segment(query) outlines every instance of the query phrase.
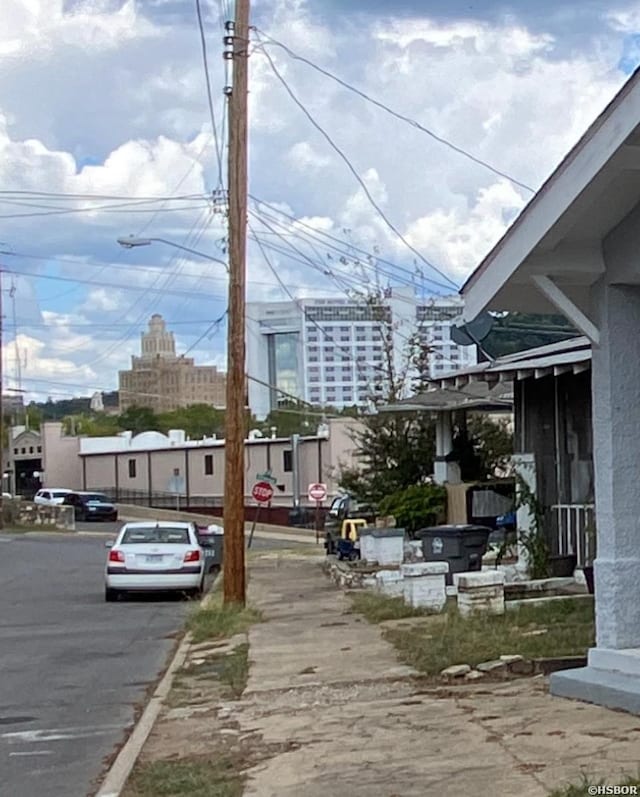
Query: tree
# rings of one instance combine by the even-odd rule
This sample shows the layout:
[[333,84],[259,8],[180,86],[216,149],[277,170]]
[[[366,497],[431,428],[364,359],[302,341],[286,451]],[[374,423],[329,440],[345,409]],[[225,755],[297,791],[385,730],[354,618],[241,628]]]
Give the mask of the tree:
[[134,406],[129,408],[119,416],[119,425],[122,430],[130,431],[135,435],[147,431],[160,431],[160,424],[158,418],[150,408]]
[[224,422],[225,418],[224,411],[215,408],[207,404],[201,403],[171,411],[161,413],[156,417],[158,429],[166,434],[171,429],[183,429],[188,437],[195,438],[218,436],[224,436]]
[[421,390],[425,388],[428,374],[428,350],[422,343],[418,330],[407,338],[400,366],[396,367],[394,352],[394,330],[384,302],[385,296],[383,290],[374,290],[365,299],[372,318],[378,321],[382,345],[382,359],[375,379],[370,388],[370,401],[373,411],[360,416],[361,423],[353,436],[361,463],[360,468],[344,469],[339,477],[341,487],[360,500],[376,504],[386,495],[390,495],[410,486],[423,483],[433,472],[435,449],[435,424],[431,413],[402,413],[379,411],[384,405],[392,404],[405,396],[411,388]]

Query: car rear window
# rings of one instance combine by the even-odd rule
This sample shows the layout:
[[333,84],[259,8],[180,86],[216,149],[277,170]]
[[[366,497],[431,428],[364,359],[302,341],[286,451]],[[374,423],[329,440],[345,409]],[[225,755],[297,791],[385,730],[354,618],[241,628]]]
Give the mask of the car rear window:
[[190,544],[190,539],[188,529],[184,528],[162,527],[139,527],[125,530],[120,544],[134,544],[155,543],[178,544]]
[[105,495],[101,494],[89,494],[84,496],[84,500],[88,502],[93,502],[110,503],[109,499]]
[[[51,497],[56,498],[63,498],[70,494],[66,491],[54,491],[51,493]],[[46,498],[48,494],[45,493],[44,495]]]

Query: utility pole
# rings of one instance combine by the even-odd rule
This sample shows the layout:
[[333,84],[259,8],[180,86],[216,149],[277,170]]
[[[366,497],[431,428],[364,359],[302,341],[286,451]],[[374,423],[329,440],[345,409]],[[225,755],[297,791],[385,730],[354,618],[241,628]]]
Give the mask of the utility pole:
[[248,156],[248,69],[250,0],[236,0],[231,54],[233,79],[229,99],[229,153],[228,176],[229,198],[229,278],[225,446],[224,529],[224,602],[244,604],[246,596],[244,526],[244,496],[245,399],[246,390],[245,367],[245,307]]

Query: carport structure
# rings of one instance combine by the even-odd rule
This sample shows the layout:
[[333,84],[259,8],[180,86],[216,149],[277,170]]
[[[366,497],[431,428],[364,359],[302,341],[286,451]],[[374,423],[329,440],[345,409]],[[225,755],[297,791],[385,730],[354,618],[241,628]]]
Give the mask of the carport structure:
[[588,667],[554,675],[550,687],[554,694],[579,698],[640,713],[640,72],[635,73],[550,177],[462,288],[467,321],[486,309],[563,313],[592,343],[593,438],[597,532],[597,558],[595,563],[596,647],[589,651]]

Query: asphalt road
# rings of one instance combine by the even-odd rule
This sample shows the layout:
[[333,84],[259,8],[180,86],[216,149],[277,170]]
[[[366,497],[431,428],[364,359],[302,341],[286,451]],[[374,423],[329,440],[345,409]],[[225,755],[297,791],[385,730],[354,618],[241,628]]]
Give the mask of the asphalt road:
[[104,602],[103,570],[105,558],[104,541],[98,537],[0,536],[0,752],[0,796],[13,797],[85,797],[103,768],[103,760],[113,752],[134,719],[134,707],[144,700],[147,687],[154,683],[166,664],[175,643],[174,637],[189,609],[189,602],[173,598],[141,598],[109,605]]
[[[176,597],[141,596],[112,604],[104,603],[103,571],[106,553],[103,536],[44,535],[0,535],[0,797],[84,797],[93,794],[106,759],[114,753],[134,720],[135,707],[145,703],[146,693],[164,669],[191,604]],[[115,534],[120,524],[82,524],[79,530]],[[255,548],[292,546],[291,544],[254,539]]]

